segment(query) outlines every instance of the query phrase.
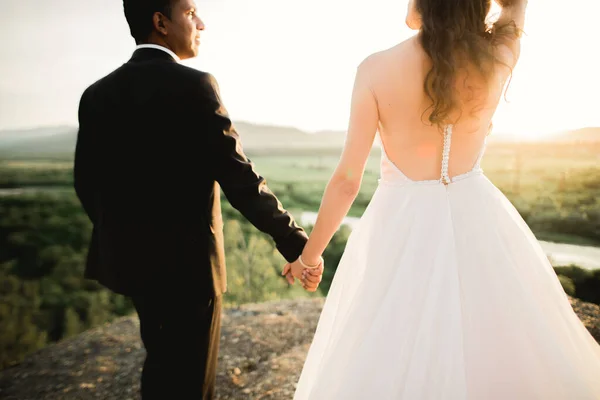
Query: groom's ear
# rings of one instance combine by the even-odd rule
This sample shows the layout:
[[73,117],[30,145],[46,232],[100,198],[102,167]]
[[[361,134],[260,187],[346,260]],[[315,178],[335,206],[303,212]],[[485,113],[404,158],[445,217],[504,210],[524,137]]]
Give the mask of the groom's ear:
[[160,12],[156,12],[153,16],[153,23],[155,30],[156,30],[163,35],[167,36],[167,28],[166,28],[164,20],[165,20],[165,16],[161,13]]

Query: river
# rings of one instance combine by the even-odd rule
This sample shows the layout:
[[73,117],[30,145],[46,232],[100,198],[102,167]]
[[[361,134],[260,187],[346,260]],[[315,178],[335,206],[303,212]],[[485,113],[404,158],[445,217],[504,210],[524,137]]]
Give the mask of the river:
[[[576,245],[543,241],[539,241],[546,254],[552,259],[553,266],[561,266],[574,264],[587,269],[600,269],[600,247]],[[50,188],[43,187],[39,188],[28,188],[0,189],[0,196],[19,195],[38,191],[61,190],[65,190],[65,188]],[[299,222],[303,225],[310,225],[316,222],[317,212],[304,212],[300,215]],[[358,223],[359,218],[355,217],[345,217],[344,224],[352,228]]]
[[[600,247],[576,245],[543,241],[539,241],[546,254],[550,257],[554,266],[564,266],[573,264],[588,269],[600,269]],[[303,212],[300,216],[299,221],[301,225],[311,225],[315,223],[317,216],[317,212]],[[358,222],[360,218],[354,217],[346,217],[343,224],[353,228]]]

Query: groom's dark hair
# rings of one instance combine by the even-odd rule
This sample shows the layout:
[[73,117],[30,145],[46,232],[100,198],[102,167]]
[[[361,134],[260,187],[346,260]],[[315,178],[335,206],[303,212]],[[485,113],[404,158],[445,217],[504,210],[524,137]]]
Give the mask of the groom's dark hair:
[[172,4],[177,0],[123,0],[124,13],[132,36],[138,44],[145,42],[154,29],[153,22],[153,17],[154,13],[159,12],[166,16],[167,18],[171,18],[171,14]]

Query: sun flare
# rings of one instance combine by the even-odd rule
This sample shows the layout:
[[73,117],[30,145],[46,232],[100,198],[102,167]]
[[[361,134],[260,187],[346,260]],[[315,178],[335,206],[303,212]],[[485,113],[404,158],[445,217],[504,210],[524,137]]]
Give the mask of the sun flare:
[[[407,1],[307,0],[299,1],[259,0],[251,2],[240,0],[206,1],[198,3],[200,13],[206,25],[199,57],[186,62],[192,67],[208,71],[217,77],[227,107],[234,119],[272,125],[292,126],[309,131],[345,130],[349,113],[349,102],[356,66],[369,54],[390,47],[414,34],[404,23]],[[130,57],[135,45],[129,33],[120,2],[59,0],[39,7],[29,2],[16,2],[4,16],[5,35],[15,39],[5,43],[0,68],[0,129],[61,124],[76,125],[78,99],[86,86],[120,65]],[[573,0],[569,2],[551,0],[529,3],[521,56],[506,95],[507,101],[502,100],[494,120],[494,134],[512,134],[532,138],[586,126],[600,126],[598,108],[600,53],[595,50],[599,36],[596,29],[600,3],[589,0]],[[69,9],[70,13],[59,13],[59,9]],[[31,43],[35,43],[35,51],[29,51]],[[491,14],[499,12],[495,5]]]

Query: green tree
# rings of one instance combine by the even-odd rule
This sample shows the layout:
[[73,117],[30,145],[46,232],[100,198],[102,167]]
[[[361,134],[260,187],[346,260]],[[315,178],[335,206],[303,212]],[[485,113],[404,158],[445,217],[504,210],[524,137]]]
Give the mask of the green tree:
[[328,293],[336,271],[345,249],[347,241],[351,233],[351,229],[344,225],[335,233],[330,243],[324,252],[323,256],[325,263],[325,267],[322,281],[320,285],[321,292],[325,295]]
[[228,291],[226,295],[226,302],[234,304],[239,304],[251,302],[259,302],[301,296],[310,296],[300,285],[290,286],[280,274],[286,261],[277,251],[273,243],[267,240],[264,234],[252,228],[248,234],[244,233],[244,222],[236,220],[230,220],[225,223],[224,229],[226,258],[228,273]]
[[565,292],[569,295],[573,297],[574,297],[576,292],[575,288],[575,284],[572,279],[569,278],[563,275],[558,275],[559,280]]
[[79,316],[73,308],[69,307],[65,310],[64,319],[64,333],[63,337],[69,337],[78,334],[84,330]]
[[2,263],[0,267],[0,369],[21,360],[25,354],[43,347],[46,343],[47,338],[45,333],[36,324],[36,320],[40,311],[39,283],[21,280],[8,272],[13,267],[13,263]]

